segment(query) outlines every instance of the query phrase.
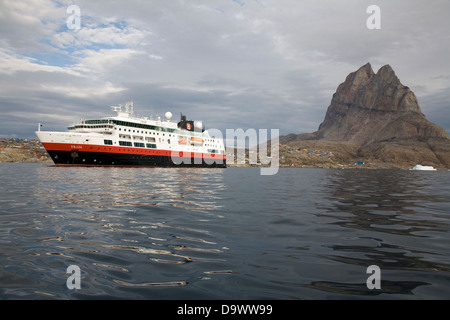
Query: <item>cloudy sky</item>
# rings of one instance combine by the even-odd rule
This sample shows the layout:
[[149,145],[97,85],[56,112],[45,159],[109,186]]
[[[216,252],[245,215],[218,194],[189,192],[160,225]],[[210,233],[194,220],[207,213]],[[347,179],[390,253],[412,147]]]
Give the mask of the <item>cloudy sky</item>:
[[[349,73],[370,61],[375,72],[385,64],[390,64],[402,83],[414,90],[425,117],[450,132],[450,0],[369,0],[126,0],[83,1],[79,0],[0,0],[0,137],[33,138],[38,122],[42,122],[45,130],[65,130],[67,126],[81,119],[90,119],[112,114],[109,107],[133,100],[136,114],[147,116],[163,115],[170,110],[177,121],[181,112],[194,120],[202,120],[207,128],[225,129],[279,129],[281,135],[316,131],[336,89]],[[368,29],[366,22],[371,16],[366,9],[375,3],[380,9],[380,29]],[[78,29],[76,11],[67,10],[73,4],[80,9]]]

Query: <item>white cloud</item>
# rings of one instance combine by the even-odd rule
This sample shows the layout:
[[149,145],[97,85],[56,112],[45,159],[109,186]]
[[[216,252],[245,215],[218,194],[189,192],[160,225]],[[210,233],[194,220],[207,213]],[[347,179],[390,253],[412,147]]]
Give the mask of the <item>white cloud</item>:
[[114,85],[110,83],[104,83],[100,86],[87,86],[83,87],[81,86],[59,85],[55,85],[43,84],[40,86],[42,90],[49,92],[58,93],[67,97],[75,98],[88,99],[94,99],[98,97],[104,97],[108,95],[118,93],[126,89],[125,88],[121,88]]
[[17,52],[26,53],[32,52],[36,50],[44,50],[45,46],[40,42],[52,34],[58,26],[58,20],[65,17],[65,9],[57,6],[50,0],[33,0],[23,1],[5,0],[0,3],[0,43],[3,48],[14,48]]
[[52,73],[62,73],[67,74],[73,76],[82,76],[82,74],[72,68],[69,68],[56,66],[39,64],[35,59],[10,52],[8,50],[0,49],[0,74],[11,75],[18,72],[36,72],[40,71]]
[[138,51],[131,49],[104,49],[96,50],[87,49],[77,52],[78,60],[79,62],[72,68],[86,74],[94,76],[102,75],[109,70],[114,68],[123,63],[129,59],[134,55],[138,53]]
[[97,46],[101,45],[113,47],[121,46],[122,47],[134,47],[144,45],[143,40],[146,32],[130,27],[119,28],[113,25],[110,25],[105,27],[100,26],[84,27],[79,30],[75,31],[70,30],[68,31],[56,33],[53,35],[52,44],[59,48],[65,48],[70,47],[75,50],[78,48],[82,48],[86,46],[97,45]]
[[[81,10],[81,30],[70,30],[66,28],[67,8],[73,1],[30,0],[18,1],[4,0],[0,6],[0,88],[0,108],[12,104],[14,94],[21,99],[22,108],[28,108],[30,114],[48,113],[52,110],[41,111],[48,105],[64,105],[72,112],[94,112],[83,106],[93,105],[106,111],[108,105],[121,103],[129,99],[137,99],[135,105],[142,113],[151,108],[171,107],[173,112],[191,113],[213,126],[241,127],[258,126],[264,128],[276,125],[282,133],[315,131],[320,123],[335,90],[348,74],[369,61],[376,72],[383,64],[391,64],[402,83],[416,89],[419,102],[432,103],[430,116],[450,103],[450,72],[448,67],[450,22],[447,17],[450,7],[449,1],[424,2],[419,0],[377,1],[381,9],[381,30],[368,30],[366,26],[366,8],[373,3],[367,0],[320,1],[272,0],[231,1],[225,0],[167,1],[163,0],[141,1],[76,1]],[[450,118],[436,117],[445,129],[450,130]],[[438,93],[439,99],[429,98]],[[426,114],[427,106],[420,104]]]

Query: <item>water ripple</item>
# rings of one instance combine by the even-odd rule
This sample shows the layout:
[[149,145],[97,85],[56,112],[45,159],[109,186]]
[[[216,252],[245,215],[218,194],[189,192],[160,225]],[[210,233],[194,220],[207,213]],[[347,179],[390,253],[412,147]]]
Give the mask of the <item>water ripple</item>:
[[[129,168],[61,168],[39,165],[0,164],[4,179],[0,200],[0,298],[5,299],[248,299],[326,299],[346,298],[450,299],[450,257],[448,249],[450,238],[450,173],[443,172],[433,175],[418,172],[351,170],[281,169],[276,176],[260,176],[258,168],[199,169]],[[374,264],[381,268],[381,290],[376,291],[366,288],[367,267]],[[81,271],[81,290],[66,289],[68,265],[78,265]]]

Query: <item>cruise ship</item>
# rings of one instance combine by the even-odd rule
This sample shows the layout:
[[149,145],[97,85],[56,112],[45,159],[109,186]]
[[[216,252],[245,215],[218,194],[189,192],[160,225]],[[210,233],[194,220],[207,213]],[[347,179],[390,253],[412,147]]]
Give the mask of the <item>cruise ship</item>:
[[90,120],[82,120],[78,123],[70,126],[66,132],[46,131],[41,130],[41,124],[38,125],[38,129],[35,133],[38,138],[49,154],[56,166],[145,166],[168,167],[226,167],[226,159],[224,143],[222,137],[210,136],[201,121],[186,120],[186,116],[182,115],[180,121],[172,122],[172,112],[165,112],[165,119],[151,119],[147,117],[138,117],[134,115],[133,102],[127,102],[124,106],[120,105],[111,107],[116,115]]

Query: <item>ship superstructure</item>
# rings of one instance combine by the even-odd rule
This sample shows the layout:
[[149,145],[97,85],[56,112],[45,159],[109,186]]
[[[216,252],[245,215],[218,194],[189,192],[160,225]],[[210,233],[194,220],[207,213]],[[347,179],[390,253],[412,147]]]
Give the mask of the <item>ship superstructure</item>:
[[226,167],[225,149],[222,137],[211,136],[200,121],[186,120],[186,116],[182,115],[179,122],[173,122],[171,113],[166,111],[165,120],[134,116],[133,102],[111,107],[116,115],[92,120],[80,120],[79,123],[69,126],[67,132],[41,131],[40,124],[36,134],[56,165],[135,166],[165,166]]

